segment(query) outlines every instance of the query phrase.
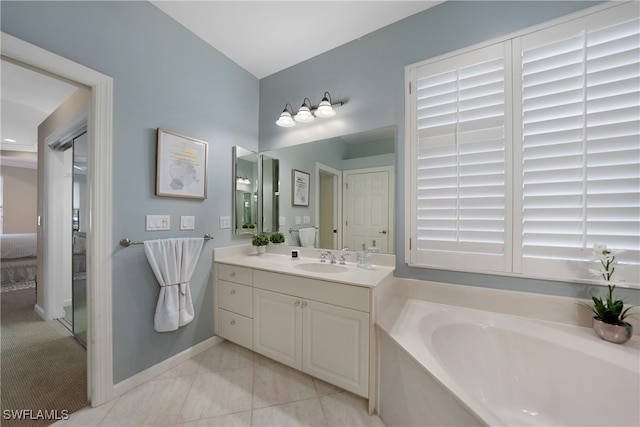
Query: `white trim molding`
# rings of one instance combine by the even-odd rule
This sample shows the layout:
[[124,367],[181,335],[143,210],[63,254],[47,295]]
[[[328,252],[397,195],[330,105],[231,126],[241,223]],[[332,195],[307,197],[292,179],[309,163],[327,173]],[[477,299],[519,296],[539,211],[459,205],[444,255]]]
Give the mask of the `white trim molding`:
[[113,376],[112,325],[112,263],[111,259],[112,241],[112,149],[113,79],[110,77],[10,35],[2,32],[0,50],[2,56],[53,75],[87,86],[91,91],[91,98],[88,120],[89,150],[87,186],[89,198],[89,221],[87,233],[87,299],[88,321],[87,359],[88,398],[94,408],[114,398]]

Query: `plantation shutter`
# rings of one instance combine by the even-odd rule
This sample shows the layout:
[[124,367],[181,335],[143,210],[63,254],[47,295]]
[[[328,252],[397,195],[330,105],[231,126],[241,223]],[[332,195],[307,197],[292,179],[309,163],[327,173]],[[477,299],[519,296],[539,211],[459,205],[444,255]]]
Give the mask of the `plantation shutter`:
[[509,104],[506,100],[506,81],[505,77],[508,43],[501,43],[452,58],[418,67],[412,73],[414,89],[410,99],[415,109],[412,118],[412,170],[415,174],[412,202],[412,240],[411,263],[419,265],[502,271],[510,267],[510,258],[505,257],[505,251],[510,245],[510,212],[507,195],[507,162],[508,144],[507,131],[510,127]]
[[522,216],[517,234],[522,236],[521,246],[516,248],[515,271],[531,276],[543,276],[559,278],[589,278],[586,262],[595,243],[602,243],[611,248],[626,250],[618,259],[625,264],[620,270],[627,280],[638,283],[638,264],[640,257],[640,24],[636,13],[624,13],[619,7],[588,17],[522,37],[521,42],[521,80],[521,88],[513,90],[517,94],[514,104],[521,105],[522,123],[515,138],[521,141],[522,180],[516,205]]

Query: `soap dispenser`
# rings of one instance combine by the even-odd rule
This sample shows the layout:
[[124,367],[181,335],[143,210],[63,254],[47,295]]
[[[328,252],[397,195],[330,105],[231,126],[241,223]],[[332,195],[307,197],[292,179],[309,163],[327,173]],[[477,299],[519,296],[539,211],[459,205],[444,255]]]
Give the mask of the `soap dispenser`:
[[373,240],[372,245],[372,246],[367,249],[368,252],[373,253],[380,253],[380,248],[376,246],[376,240]]
[[371,269],[371,258],[370,254],[367,250],[366,248],[366,244],[362,243],[362,250],[357,251],[357,267],[365,269]]

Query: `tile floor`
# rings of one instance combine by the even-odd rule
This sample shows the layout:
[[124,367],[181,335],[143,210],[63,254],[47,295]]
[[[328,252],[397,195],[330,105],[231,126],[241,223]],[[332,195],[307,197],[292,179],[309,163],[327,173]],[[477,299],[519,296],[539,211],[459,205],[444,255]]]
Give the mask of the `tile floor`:
[[96,408],[87,408],[72,414],[68,420],[57,422],[54,426],[278,426],[361,426],[384,427],[380,417],[368,415],[366,400],[227,341],[225,341],[198,355],[106,404]]

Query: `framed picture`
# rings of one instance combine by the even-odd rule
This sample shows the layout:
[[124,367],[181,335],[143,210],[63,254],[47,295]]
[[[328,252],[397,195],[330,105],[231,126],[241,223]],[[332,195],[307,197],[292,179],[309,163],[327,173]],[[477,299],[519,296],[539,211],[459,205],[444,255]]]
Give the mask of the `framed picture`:
[[155,195],[160,196],[199,199],[207,199],[207,185],[208,143],[167,130],[158,128],[157,134],[156,183]]
[[293,169],[292,172],[292,206],[309,206],[309,186],[310,174],[297,170]]

